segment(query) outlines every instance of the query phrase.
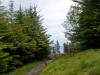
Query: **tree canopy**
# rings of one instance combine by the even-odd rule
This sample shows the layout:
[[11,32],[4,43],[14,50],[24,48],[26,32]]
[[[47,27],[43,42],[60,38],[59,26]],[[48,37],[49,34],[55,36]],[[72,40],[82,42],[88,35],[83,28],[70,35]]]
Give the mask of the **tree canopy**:
[[42,22],[42,17],[38,14],[37,7],[37,6],[32,7],[32,6],[26,9],[22,9],[21,5],[20,5],[18,10],[15,11],[14,8],[14,2],[11,0],[9,5],[9,9],[8,10],[2,6],[0,6],[0,52],[2,52],[2,55],[0,55],[0,74],[2,74],[6,72],[9,72],[17,68],[26,64],[35,60],[40,60],[48,58],[49,50],[49,36],[50,35],[46,34],[46,29],[43,27]]
[[95,48],[100,48],[99,43],[100,45],[100,0],[71,0],[76,3],[72,6],[70,11],[69,12],[67,17],[67,21],[64,22],[68,22],[69,22],[69,26],[67,23],[65,23],[65,27],[66,27],[70,26],[70,30],[68,29],[67,28],[66,35],[68,35],[69,39],[75,43],[79,44],[80,45],[80,49],[84,49]]

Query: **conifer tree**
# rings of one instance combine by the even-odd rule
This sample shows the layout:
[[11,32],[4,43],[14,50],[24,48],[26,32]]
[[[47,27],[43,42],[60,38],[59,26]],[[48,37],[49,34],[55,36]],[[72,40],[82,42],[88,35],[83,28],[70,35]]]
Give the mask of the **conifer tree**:
[[[72,25],[77,26],[72,29],[73,34],[72,34],[71,38],[74,37],[73,38],[75,42],[79,44],[81,49],[96,48],[100,48],[99,44],[100,42],[100,33],[99,35],[100,31],[100,20],[99,22],[100,16],[100,0],[79,0],[81,1],[77,0],[72,0],[79,6],[72,6],[75,8],[73,8],[75,11],[76,7],[78,12],[75,12],[73,13],[78,15],[74,15],[73,14],[70,16],[68,16],[72,19],[70,20],[68,20],[72,23],[73,23],[75,24]],[[78,18],[74,18],[74,21],[72,18],[73,16],[76,17]],[[75,20],[77,22],[77,24],[74,23]]]
[[31,34],[31,38],[35,38],[34,39],[36,42],[36,47],[37,51],[35,53],[35,57],[39,59],[43,58],[47,58],[49,51],[48,52],[49,45],[49,41],[48,37],[49,39],[48,35],[47,35],[45,30],[43,26],[42,27],[41,18],[38,14],[37,9],[37,8],[35,5],[33,9],[30,5],[30,9],[28,11],[29,17],[30,15],[30,19],[32,22],[31,26],[32,24],[31,29],[32,27],[30,34]]
[[2,73],[6,72],[8,69],[9,65],[8,61],[10,60],[9,55],[9,54],[2,51],[3,48],[4,50],[5,46],[6,48],[8,44],[6,43],[8,39],[7,34],[8,36],[8,30],[7,21],[8,23],[6,16],[7,15],[6,12],[5,7],[1,5],[1,0],[0,1],[0,74],[2,75]]
[[60,49],[60,45],[57,39],[55,46],[56,46],[56,49],[59,53]]
[[9,23],[13,23],[12,22],[14,18],[14,4],[13,0],[10,0],[9,8],[8,12],[8,16],[10,21]]
[[[12,0],[10,2],[8,13],[4,13],[7,11],[5,11],[3,6],[0,6],[0,50],[1,48],[0,53],[1,51],[5,53],[5,55],[0,55],[0,73],[9,72],[28,63],[34,61],[36,59],[44,59],[48,58],[49,50],[49,35],[46,34],[46,30],[42,25],[42,20],[40,16],[37,11],[37,7],[35,7],[33,8],[32,6],[24,11],[21,6],[21,4],[18,10],[14,11],[14,5]],[[3,60],[4,58],[4,62]]]

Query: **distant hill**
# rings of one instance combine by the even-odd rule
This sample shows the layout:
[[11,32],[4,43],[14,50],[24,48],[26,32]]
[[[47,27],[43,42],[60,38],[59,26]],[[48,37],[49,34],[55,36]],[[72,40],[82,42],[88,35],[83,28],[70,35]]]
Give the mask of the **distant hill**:
[[52,63],[42,70],[39,75],[100,75],[100,50],[94,50],[92,49],[87,51],[79,53],[78,53],[73,56],[71,56],[65,55],[57,59]]

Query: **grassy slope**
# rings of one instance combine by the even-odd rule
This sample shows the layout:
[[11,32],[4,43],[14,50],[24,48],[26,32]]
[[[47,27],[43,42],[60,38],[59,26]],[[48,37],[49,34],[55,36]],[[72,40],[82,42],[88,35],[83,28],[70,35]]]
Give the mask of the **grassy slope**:
[[100,50],[94,50],[96,51],[92,50],[88,50],[90,51],[87,51],[75,54],[76,55],[69,57],[71,56],[64,56],[56,60],[45,68],[45,69],[41,71],[39,75],[100,75]]
[[40,62],[38,61],[39,62],[34,62],[26,65],[20,68],[19,68],[12,72],[6,75],[24,75],[28,72],[33,68],[35,67],[33,66],[35,66]]

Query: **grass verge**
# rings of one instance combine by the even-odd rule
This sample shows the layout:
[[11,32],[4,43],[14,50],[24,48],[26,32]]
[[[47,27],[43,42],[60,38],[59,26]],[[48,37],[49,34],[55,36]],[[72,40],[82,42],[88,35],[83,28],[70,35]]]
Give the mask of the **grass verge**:
[[28,72],[38,64],[41,63],[39,61],[35,61],[35,62],[28,64],[22,67],[17,69],[12,72],[11,72],[8,74],[6,75],[24,75]]
[[100,48],[99,50],[95,50],[91,49],[92,50],[83,51],[85,52],[78,53],[72,56],[68,56],[66,55],[60,58],[55,60],[54,62],[50,64],[41,71],[38,75],[100,75]]

